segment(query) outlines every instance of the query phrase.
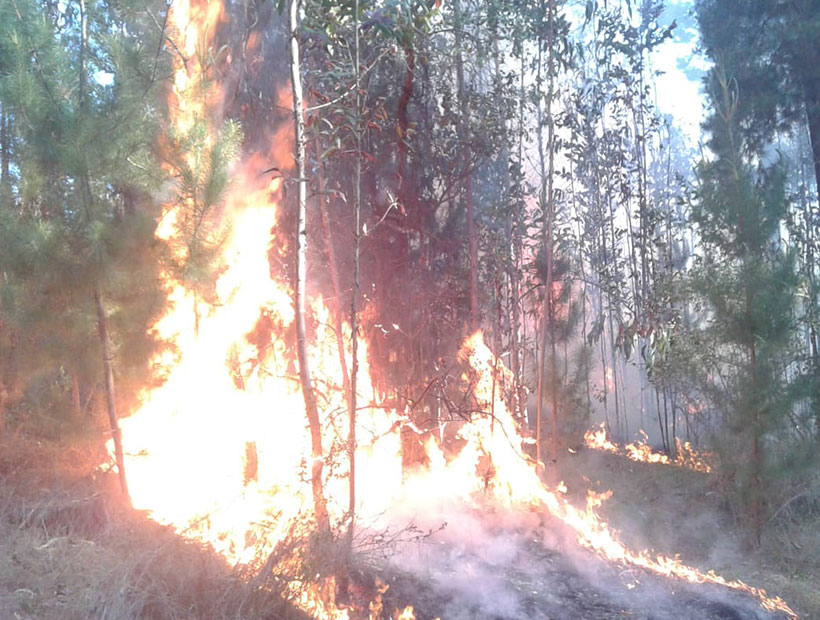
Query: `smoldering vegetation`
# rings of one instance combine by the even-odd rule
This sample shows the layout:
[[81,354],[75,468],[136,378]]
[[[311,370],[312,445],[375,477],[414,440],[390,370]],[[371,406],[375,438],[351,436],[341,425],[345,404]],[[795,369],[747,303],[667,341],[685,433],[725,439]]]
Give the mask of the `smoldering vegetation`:
[[411,604],[417,619],[479,620],[580,619],[602,620],[618,618],[706,620],[772,620],[786,616],[766,612],[754,597],[709,584],[689,584],[677,579],[668,579],[641,569],[609,563],[578,545],[571,530],[556,520],[535,509],[529,512],[472,508],[454,509],[451,504],[445,511],[427,510],[414,518],[413,525],[419,536],[396,544],[390,551],[390,560],[381,568],[389,586],[385,599],[396,610]]

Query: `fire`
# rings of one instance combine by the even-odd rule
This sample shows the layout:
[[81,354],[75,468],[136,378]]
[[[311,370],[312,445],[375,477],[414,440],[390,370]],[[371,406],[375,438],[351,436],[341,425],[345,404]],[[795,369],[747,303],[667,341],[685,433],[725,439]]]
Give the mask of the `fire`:
[[584,437],[586,446],[592,449],[621,454],[634,461],[640,462],[670,465],[687,468],[702,473],[710,473],[712,469],[708,461],[708,455],[699,453],[694,450],[689,442],[681,442],[679,438],[675,438],[676,448],[674,459],[663,453],[654,452],[647,442],[648,438],[644,431],[639,431],[639,439],[634,442],[627,444],[622,448],[609,440],[605,425],[603,423],[596,428],[588,430]]
[[[260,180],[257,160],[252,157],[235,165],[235,188],[224,204],[229,233],[222,250],[222,265],[213,300],[207,303],[169,276],[169,310],[153,329],[174,348],[153,360],[163,385],[145,393],[139,411],[121,421],[127,473],[134,506],[183,535],[207,544],[233,564],[263,562],[289,540],[308,538],[313,507],[309,479],[310,441],[289,332],[294,319],[291,287],[270,273],[271,230],[276,227],[280,183]],[[426,506],[458,504],[478,508],[543,510],[573,529],[580,544],[606,558],[691,582],[715,583],[756,595],[767,609],[776,609],[796,617],[781,599],[768,597],[763,591],[690,568],[673,559],[627,549],[595,512],[607,495],[589,494],[585,508],[574,507],[565,496],[564,484],[551,491],[540,479],[538,466],[521,448],[527,443],[506,403],[503,386],[511,374],[487,346],[480,331],[467,338],[458,356],[478,407],[457,429],[458,452],[452,453],[431,433],[425,444],[429,466],[403,472],[401,429],[416,430],[404,412],[390,409],[376,398],[368,370],[366,342],[359,343],[362,359],[357,389],[367,407],[357,413],[357,521],[374,529],[401,521],[408,506],[423,512]],[[311,302],[309,357],[317,386],[326,455],[325,493],[334,530],[347,526],[348,464],[340,455],[348,424],[341,365],[327,305],[318,297]],[[170,110],[181,132],[206,116],[218,93],[202,93],[200,80],[205,70],[195,58],[208,44],[222,16],[221,3],[184,1],[174,3],[170,13],[178,35],[177,48],[189,58],[177,66]],[[303,610],[317,618],[344,619],[350,612],[335,605],[333,575],[298,574],[304,543],[284,559],[290,576],[286,591]],[[158,234],[171,239],[177,213],[169,206]],[[372,619],[381,616],[383,589],[369,607]],[[413,606],[396,612],[397,618],[413,619]],[[603,445],[614,446],[603,435]]]

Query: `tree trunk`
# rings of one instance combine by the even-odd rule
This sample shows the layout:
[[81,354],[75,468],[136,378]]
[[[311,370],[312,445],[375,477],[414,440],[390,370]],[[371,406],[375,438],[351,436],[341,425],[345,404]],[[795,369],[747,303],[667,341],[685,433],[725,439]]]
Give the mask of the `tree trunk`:
[[324,239],[328,257],[328,265],[333,293],[336,300],[333,316],[335,333],[346,403],[350,406],[350,375],[347,363],[343,332],[342,296],[338,270],[338,265],[325,195],[324,182],[324,170],[322,154],[322,148],[317,125],[315,125],[316,129],[314,135],[317,163],[317,170],[316,181],[318,193],[318,202]]
[[478,270],[477,241],[473,209],[471,151],[469,147],[470,134],[469,107],[465,90],[462,51],[462,41],[463,15],[461,11],[460,0],[454,0],[453,4],[455,27],[456,58],[455,59],[458,95],[460,112],[459,131],[460,156],[464,177],[463,182],[464,200],[467,222],[470,272],[469,283],[471,330],[477,329],[479,324],[478,291]]
[[295,293],[295,311],[297,331],[297,353],[299,365],[300,379],[311,436],[312,459],[311,476],[314,511],[320,535],[330,535],[330,526],[322,479],[324,459],[320,419],[309,365],[305,321],[305,299],[307,244],[306,205],[307,185],[305,159],[305,139],[299,54],[298,25],[299,0],[290,0],[289,17],[291,74],[293,98],[293,111],[295,131],[295,160],[297,172],[297,235]]
[[555,71],[554,54],[554,34],[555,0],[549,0],[548,4],[547,25],[548,71],[547,119],[548,125],[548,188],[547,201],[546,252],[547,264],[546,287],[547,319],[549,323],[551,345],[552,373],[552,458],[557,460],[558,452],[558,392],[555,327],[555,318],[556,313],[553,301],[554,217],[554,162],[555,140],[555,125],[553,116],[554,78]]
[[397,112],[398,128],[399,132],[397,146],[397,168],[399,185],[397,194],[402,202],[404,201],[404,194],[408,187],[406,180],[407,170],[407,143],[408,117],[408,107],[412,96],[415,67],[415,53],[411,43],[407,43],[404,47],[406,66],[404,84],[398,101]]
[[[812,372],[815,386],[820,385],[820,357],[818,353],[818,339],[815,314],[816,302],[816,289],[814,273],[814,245],[810,239],[819,237],[816,224],[812,225],[807,215],[807,233],[809,252],[808,261],[809,299],[808,304],[810,325],[809,329],[810,349],[810,354],[812,362]],[[812,89],[807,89],[807,118],[818,202],[820,205],[820,93],[815,85]],[[817,437],[820,438],[820,405],[816,402],[819,397],[815,394],[814,399],[817,433]],[[820,388],[814,387],[815,391]]]
[[[544,39],[542,34],[543,30],[539,26],[537,41],[537,54],[535,92],[536,101],[537,141],[540,183],[539,194],[539,206],[544,213],[547,209],[547,178],[543,138],[544,113],[541,94],[543,85],[543,75],[542,64]],[[545,296],[542,313],[543,313],[541,331],[541,357],[536,359],[537,365],[536,437],[536,460],[541,463],[541,442],[542,438],[541,427],[544,393],[544,378],[546,366],[546,357],[548,292],[545,285]],[[545,213],[543,235],[546,241],[548,235],[548,221]],[[546,10],[543,1],[540,5],[542,11]]]
[[[4,345],[0,349],[0,436],[4,434],[6,423],[6,404],[8,400],[8,390],[7,381],[8,367],[12,351],[10,334],[8,334],[8,328],[3,316],[3,309],[2,296],[0,296],[0,345]],[[3,273],[0,271],[0,288],[2,287]],[[5,345],[8,340],[8,346]]]
[[0,187],[7,188],[10,184],[10,121],[9,116],[4,109],[0,116]]
[[[755,402],[752,423],[752,452],[751,465],[752,469],[751,482],[751,513],[753,532],[753,546],[756,550],[760,546],[762,525],[761,520],[761,475],[763,460],[763,450],[761,444],[761,421],[757,402]],[[757,386],[757,371],[756,348],[753,342],[749,348],[749,358],[751,370],[751,386]],[[751,296],[747,289],[747,308]]]
[[354,131],[356,146],[354,204],[353,257],[353,288],[351,298],[351,312],[352,364],[348,440],[349,478],[349,508],[348,551],[352,553],[355,519],[356,431],[357,385],[359,365],[358,354],[358,297],[360,281],[361,178],[362,174],[361,155],[361,136],[360,117],[361,105],[360,70],[359,7],[359,0],[354,0],[354,41],[355,45],[354,58],[355,92]]
[[76,373],[72,373],[72,405],[73,411],[75,415],[79,416],[81,412],[80,393],[80,388],[79,379]]
[[814,169],[818,202],[820,205],[820,87],[812,82],[806,89],[807,94],[806,99],[807,117]]
[[98,325],[98,331],[103,357],[104,379],[106,406],[111,434],[113,439],[115,450],[115,459],[117,467],[121,491],[127,498],[129,496],[124,460],[121,431],[119,426],[115,400],[115,390],[113,368],[113,354],[108,332],[107,320],[102,295],[98,286],[94,293]]
[[80,24],[80,31],[81,39],[79,49],[79,67],[78,90],[78,97],[80,108],[86,107],[86,81],[87,81],[85,61],[85,50],[87,42],[87,22],[86,5],[85,0],[79,0]]
[[523,270],[523,238],[524,234],[523,213],[523,154],[525,102],[526,96],[524,79],[525,71],[525,58],[523,48],[521,54],[519,93],[519,107],[518,130],[517,179],[518,189],[514,208],[512,240],[513,246],[513,269],[512,306],[513,336],[511,345],[512,349],[513,368],[519,417],[528,425],[527,404],[526,391],[524,385],[525,370],[523,361],[520,355],[522,331],[526,329],[526,320],[521,321],[522,307],[520,288],[520,280]]

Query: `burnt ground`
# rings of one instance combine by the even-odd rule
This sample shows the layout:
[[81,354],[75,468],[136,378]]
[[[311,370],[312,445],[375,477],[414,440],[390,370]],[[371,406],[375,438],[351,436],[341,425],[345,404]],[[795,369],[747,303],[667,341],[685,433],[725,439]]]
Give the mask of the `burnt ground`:
[[387,609],[413,605],[417,620],[445,619],[450,620],[604,620],[629,618],[639,620],[776,620],[787,616],[766,612],[752,596],[710,584],[692,584],[655,575],[646,571],[605,563],[590,552],[550,549],[537,539],[523,539],[520,532],[510,531],[496,536],[508,536],[514,553],[497,563],[480,551],[474,553],[463,548],[457,550],[443,545],[431,554],[425,554],[433,567],[426,573],[393,567],[385,600]]

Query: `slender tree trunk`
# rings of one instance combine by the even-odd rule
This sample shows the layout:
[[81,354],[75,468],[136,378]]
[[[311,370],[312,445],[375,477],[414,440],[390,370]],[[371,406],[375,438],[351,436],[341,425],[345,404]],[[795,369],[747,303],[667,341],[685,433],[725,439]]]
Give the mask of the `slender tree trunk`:
[[[523,153],[525,101],[526,97],[524,81],[525,69],[525,55],[522,47],[521,54],[519,100],[517,174],[516,182],[518,186],[514,208],[512,240],[513,244],[513,271],[512,306],[513,338],[511,342],[516,394],[519,410],[519,416],[528,426],[527,401],[524,386],[524,364],[520,355],[522,331],[522,304],[520,290],[520,280],[522,276],[523,256],[523,236],[524,232],[523,215]],[[526,330],[526,318],[523,326]]]
[[[752,469],[751,484],[751,505],[753,533],[753,547],[758,548],[761,542],[762,525],[761,518],[761,475],[763,459],[763,449],[760,441],[761,435],[761,423],[758,403],[754,402],[754,414],[752,420],[752,454],[751,465]],[[756,386],[757,379],[756,348],[753,342],[749,348],[749,358],[751,369],[752,386]],[[751,296],[747,288],[747,308]]]
[[541,322],[541,333],[540,358],[538,358],[538,352],[536,352],[536,357],[538,361],[536,366],[538,374],[536,416],[536,455],[538,463],[542,463],[542,421],[545,384],[547,342],[548,336],[548,318],[545,316]]
[[811,80],[811,83],[807,84],[806,89],[807,119],[812,153],[818,203],[820,205],[820,86],[814,82],[820,83],[820,80]]
[[10,184],[10,118],[4,109],[0,115],[0,187],[7,188]]
[[[122,437],[116,409],[115,388],[113,365],[113,354],[102,292],[99,283],[95,285],[94,296],[98,325],[98,333],[102,352],[104,376],[105,398],[110,430],[114,444],[116,463],[121,491],[125,497],[129,497],[122,442]],[[80,110],[87,108],[86,77],[87,15],[85,0],[80,0],[80,29],[81,37],[79,53],[78,102]],[[81,177],[81,189],[85,214],[91,224],[92,218],[91,204],[92,200],[89,180],[86,169]]]
[[471,330],[477,329],[479,324],[478,291],[478,259],[477,240],[473,208],[471,150],[469,146],[470,136],[469,106],[465,89],[462,50],[462,42],[463,16],[461,9],[460,0],[453,0],[453,7],[454,13],[456,56],[455,60],[458,96],[460,112],[459,130],[460,157],[464,176],[463,187],[468,233],[469,261],[470,266],[469,287],[471,322]]
[[403,200],[409,185],[406,180],[407,170],[407,141],[408,119],[408,106],[412,97],[415,69],[415,52],[411,42],[404,45],[404,52],[406,65],[405,78],[397,107],[397,116],[399,132],[397,146],[397,168],[399,180],[398,197]]
[[352,367],[350,401],[348,442],[349,474],[349,505],[350,523],[348,533],[349,552],[352,550],[354,531],[356,494],[355,488],[357,384],[359,364],[358,355],[358,298],[360,279],[361,177],[362,173],[361,158],[361,132],[360,121],[361,99],[360,74],[359,4],[359,0],[354,0],[354,36],[355,50],[354,55],[355,95],[354,130],[356,145],[354,204],[353,261],[353,286],[351,303],[352,351]]
[[555,322],[557,313],[554,307],[553,281],[554,241],[554,173],[555,129],[553,109],[555,66],[554,57],[554,34],[555,0],[548,0],[547,31],[548,61],[548,86],[547,105],[548,139],[548,179],[546,243],[547,272],[546,281],[547,292],[546,299],[551,342],[552,378],[552,458],[557,460],[558,452],[558,391]]
[[587,299],[588,295],[587,286],[587,280],[584,254],[583,231],[581,225],[581,218],[575,198],[576,195],[574,182],[575,176],[571,159],[570,161],[570,181],[571,185],[570,190],[573,202],[573,207],[578,225],[579,258],[578,257],[582,280],[582,342],[584,373],[584,377],[586,400],[586,418],[585,423],[588,425],[592,409],[590,386],[590,379],[589,356],[587,353],[587,332],[588,328],[587,319]]
[[347,361],[344,341],[342,311],[341,307],[342,297],[338,271],[338,266],[331,227],[326,203],[324,185],[324,170],[322,154],[322,148],[317,125],[315,125],[316,129],[314,137],[317,162],[317,177],[318,201],[325,243],[328,255],[328,265],[333,291],[336,301],[333,315],[340,366],[342,373],[343,388],[349,411],[352,411],[350,377]]
[[128,498],[128,491],[121,432],[119,425],[115,399],[115,389],[113,367],[113,354],[109,337],[107,321],[102,294],[97,286],[94,295],[98,324],[98,331],[103,357],[104,378],[106,406],[111,434],[113,439],[115,450],[115,459],[118,471],[121,492]]
[[[8,398],[8,389],[6,380],[8,359],[11,353],[11,346],[6,346],[6,342],[11,340],[7,332],[7,326],[3,314],[3,309],[2,296],[0,296],[0,342],[3,346],[0,350],[0,437],[4,434],[6,423],[6,405]],[[0,270],[0,287],[2,286],[3,274]]]
[[663,450],[667,455],[669,452],[666,437],[664,432],[664,428],[663,421],[661,415],[660,392],[660,388],[656,384],[655,391],[656,411],[662,443]]
[[[544,38],[542,29],[539,25],[537,41],[537,59],[535,93],[537,103],[536,110],[538,155],[540,184],[539,193],[539,206],[544,213],[544,228],[542,232],[544,239],[548,238],[549,223],[547,213],[548,207],[547,203],[548,199],[546,162],[543,136],[544,114],[542,98],[543,80],[542,60],[543,56]],[[544,380],[546,369],[546,355],[549,289],[545,284],[544,301],[542,312],[541,339],[541,353],[540,360],[536,354],[537,372],[536,437],[536,455],[538,463],[542,462],[541,453],[542,434],[541,429],[544,395]],[[542,11],[547,11],[543,1],[539,5]],[[548,253],[548,245],[545,240],[545,249]]]
[[[817,438],[820,439],[820,396],[816,395],[820,387],[820,355],[818,355],[818,337],[816,324],[817,318],[815,314],[817,303],[817,291],[814,264],[815,241],[819,236],[818,232],[817,219],[811,216],[811,207],[805,207],[806,216],[806,232],[808,253],[807,260],[807,269],[809,288],[808,312],[809,316],[809,344],[813,378],[815,384],[813,397],[817,432]],[[820,206],[820,95],[816,86],[813,90],[814,100],[808,104],[807,121],[818,202]]]
[[81,412],[80,389],[79,379],[76,373],[72,373],[72,405],[73,411],[75,415],[79,416]]
[[290,53],[296,150],[295,159],[297,174],[297,236],[295,292],[295,309],[297,332],[297,351],[300,375],[300,379],[311,436],[312,459],[311,476],[314,511],[320,535],[329,535],[330,531],[329,517],[324,493],[323,474],[324,456],[323,452],[321,424],[309,364],[305,320],[305,302],[307,243],[306,206],[307,186],[305,156],[305,140],[299,53],[298,28],[299,0],[291,0],[289,11]]
[[[519,201],[517,195],[506,211],[505,226],[504,254],[506,261],[506,276],[509,283],[508,295],[509,303],[509,311],[506,315],[510,330],[509,343],[511,370],[513,374],[514,414],[517,420],[523,424],[520,389],[519,339],[520,319],[519,315],[520,287],[518,279],[517,258],[518,217]],[[499,106],[498,110],[499,118],[505,118],[504,101],[504,89],[499,46],[497,6],[492,5],[490,9],[490,35],[492,39],[494,74],[494,93]],[[510,150],[510,137],[505,123],[504,141],[500,153],[500,159],[504,165],[502,173],[503,196],[512,198],[512,187],[510,172],[513,159]],[[500,352],[499,346],[495,351]]]
[[79,0],[80,24],[80,32],[81,38],[79,50],[79,66],[78,89],[79,104],[81,108],[85,108],[87,98],[86,89],[87,75],[85,59],[87,40],[87,19],[86,4],[85,0]]

